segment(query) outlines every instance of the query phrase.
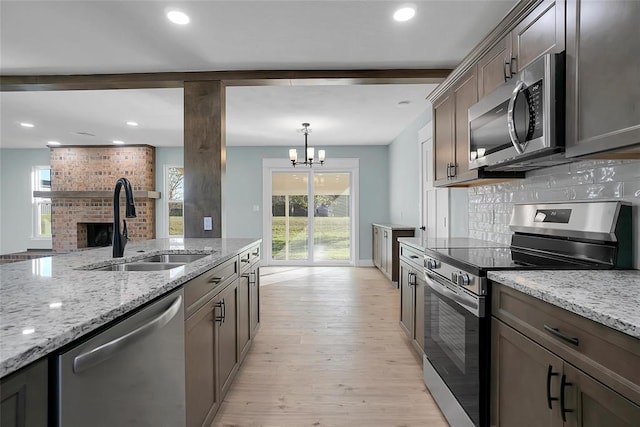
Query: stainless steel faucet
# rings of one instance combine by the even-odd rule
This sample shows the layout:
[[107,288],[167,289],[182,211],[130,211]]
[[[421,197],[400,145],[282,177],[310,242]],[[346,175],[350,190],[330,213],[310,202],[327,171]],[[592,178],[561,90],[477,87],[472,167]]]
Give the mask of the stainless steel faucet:
[[120,209],[119,205],[120,191],[123,185],[125,190],[126,204],[126,218],[136,218],[135,206],[132,187],[128,179],[124,178],[121,178],[117,180],[114,191],[113,206],[114,210],[113,237],[113,258],[123,257],[124,249],[128,239],[126,220],[123,220],[123,231],[121,235],[120,231]]

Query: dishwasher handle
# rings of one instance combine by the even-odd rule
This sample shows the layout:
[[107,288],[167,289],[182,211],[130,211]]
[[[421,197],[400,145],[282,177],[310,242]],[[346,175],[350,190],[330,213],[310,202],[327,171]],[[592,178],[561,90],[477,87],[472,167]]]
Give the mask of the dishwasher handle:
[[148,322],[132,331],[113,340],[101,345],[74,358],[73,365],[73,372],[77,374],[103,362],[111,357],[116,353],[131,344],[149,335],[162,328],[173,319],[180,309],[182,305],[182,295],[178,295],[169,308]]

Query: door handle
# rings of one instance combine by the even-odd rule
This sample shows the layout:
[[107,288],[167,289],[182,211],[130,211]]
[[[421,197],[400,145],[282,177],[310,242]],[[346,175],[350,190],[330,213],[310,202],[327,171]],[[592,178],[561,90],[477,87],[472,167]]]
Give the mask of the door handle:
[[553,409],[552,406],[552,401],[558,401],[558,397],[551,397],[551,378],[554,376],[558,376],[559,374],[560,373],[555,373],[554,374],[552,365],[548,365],[547,378],[546,389],[547,387],[547,400],[549,409]]
[[566,413],[568,413],[575,412],[571,409],[567,409],[565,403],[565,388],[568,386],[572,386],[573,384],[567,381],[566,380],[566,376],[564,373],[561,378],[561,386],[560,403],[562,419],[565,424],[567,422],[566,417]]
[[110,358],[118,352],[128,346],[162,328],[172,320],[182,307],[182,296],[178,295],[177,297],[166,310],[148,322],[128,333],[106,343],[94,348],[75,357],[73,363],[73,372],[77,374],[93,367],[101,363]]
[[215,317],[216,323],[217,321],[220,325],[222,324],[224,320],[223,303],[224,302],[220,301],[216,303],[215,306],[216,307],[220,309],[220,315]]
[[525,99],[527,103],[527,111],[529,119],[527,134],[524,141],[521,142],[518,137],[515,126],[515,104],[519,94],[524,89],[526,89],[526,84],[523,82],[519,82],[514,89],[508,105],[507,120],[509,136],[514,148],[518,154],[523,154],[525,150],[529,140],[532,136],[535,129],[535,122],[531,117],[536,115],[530,100],[530,96],[528,92],[525,93]]

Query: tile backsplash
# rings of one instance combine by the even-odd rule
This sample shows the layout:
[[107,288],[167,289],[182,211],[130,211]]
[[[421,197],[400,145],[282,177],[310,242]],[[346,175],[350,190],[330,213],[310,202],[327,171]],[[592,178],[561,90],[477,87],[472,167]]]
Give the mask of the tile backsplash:
[[[579,200],[621,200],[629,202],[633,205],[634,248],[638,248],[640,244],[640,160],[587,160],[528,172],[525,179],[469,188],[469,237],[509,244],[512,234],[509,228],[509,223],[513,205],[517,203],[560,202]],[[635,268],[640,269],[640,250],[636,249],[635,258]]]

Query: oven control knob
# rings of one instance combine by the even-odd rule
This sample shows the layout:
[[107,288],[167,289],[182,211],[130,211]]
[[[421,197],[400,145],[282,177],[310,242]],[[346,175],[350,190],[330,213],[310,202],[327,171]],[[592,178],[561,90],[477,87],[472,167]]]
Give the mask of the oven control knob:
[[468,274],[464,273],[461,273],[457,274],[457,281],[456,281],[459,286],[468,286],[470,283],[470,279]]
[[428,259],[427,262],[427,268],[430,269],[436,269],[440,266],[438,261],[433,259]]

